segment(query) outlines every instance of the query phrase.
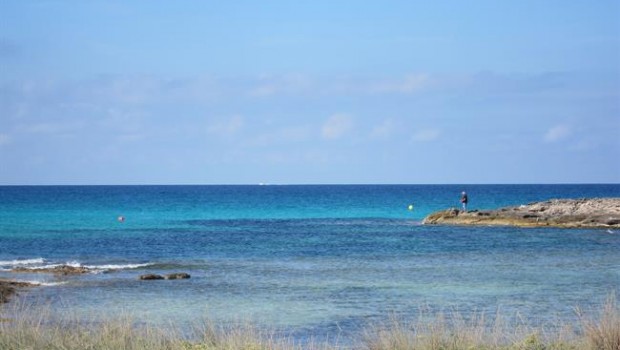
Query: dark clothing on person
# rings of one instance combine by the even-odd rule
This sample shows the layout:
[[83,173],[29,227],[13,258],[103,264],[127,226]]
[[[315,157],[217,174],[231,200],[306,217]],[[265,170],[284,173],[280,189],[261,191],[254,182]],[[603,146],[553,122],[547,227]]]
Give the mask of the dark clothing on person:
[[461,196],[460,202],[462,203],[462,207],[464,212],[467,212],[467,208],[468,198],[467,194],[464,191]]

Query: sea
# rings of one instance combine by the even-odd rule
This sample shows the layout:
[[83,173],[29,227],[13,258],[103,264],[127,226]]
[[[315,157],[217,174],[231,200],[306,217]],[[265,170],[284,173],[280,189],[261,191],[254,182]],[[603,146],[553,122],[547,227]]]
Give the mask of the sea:
[[[469,210],[514,206],[556,198],[620,197],[620,184],[567,184],[559,185],[275,185],[79,186],[0,186],[0,278],[41,283],[40,287],[26,289],[8,303],[41,302],[55,312],[68,312],[91,320],[129,313],[135,320],[156,326],[191,327],[205,320],[228,325],[240,321],[284,333],[298,341],[334,339],[343,344],[356,338],[366,327],[398,318],[415,320],[424,312],[457,312],[463,315],[476,314],[501,315],[534,325],[577,322],[576,307],[596,311],[607,298],[620,293],[620,230],[496,227],[431,226],[420,223],[431,212],[458,206],[462,190],[469,194]],[[62,276],[40,273],[14,273],[10,269],[50,267],[64,264],[91,268],[91,274]],[[140,281],[141,274],[166,274],[187,272],[191,279]]]

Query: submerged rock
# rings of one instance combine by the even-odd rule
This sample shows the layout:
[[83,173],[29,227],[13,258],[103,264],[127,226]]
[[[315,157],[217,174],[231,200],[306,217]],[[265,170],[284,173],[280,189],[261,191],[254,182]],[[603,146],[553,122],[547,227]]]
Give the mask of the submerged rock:
[[138,278],[141,280],[159,280],[164,279],[164,277],[160,275],[154,274],[144,274],[146,275],[142,275]]
[[188,273],[182,272],[179,272],[175,273],[170,273],[164,276],[151,273],[145,275],[141,275],[138,279],[145,280],[161,280],[165,279],[170,280],[175,280],[186,279],[191,277]]
[[74,275],[87,273],[91,272],[91,269],[81,266],[60,265],[60,266],[51,267],[47,268],[25,268],[21,267],[15,268],[10,271],[20,273],[51,273],[59,275]]
[[16,293],[16,289],[29,287],[38,286],[38,284],[26,282],[22,282],[6,280],[0,280],[0,304],[7,302],[9,298]]
[[593,199],[557,199],[541,202],[536,202],[518,206],[502,208],[496,210],[474,211],[464,212],[454,208],[433,213],[429,215],[423,220],[423,224],[474,225],[497,225],[531,227],[537,227],[541,226],[575,228],[583,227],[602,228],[611,228],[620,227],[620,198],[595,198]]
[[139,279],[142,280],[160,280],[164,279],[168,280],[183,279],[188,279],[192,276],[186,273],[172,273],[170,274],[164,275],[164,276],[156,274],[145,274],[140,276]]
[[191,276],[189,274],[185,273],[171,273],[173,274],[169,274],[165,275],[165,279],[169,280],[176,279],[189,279]]

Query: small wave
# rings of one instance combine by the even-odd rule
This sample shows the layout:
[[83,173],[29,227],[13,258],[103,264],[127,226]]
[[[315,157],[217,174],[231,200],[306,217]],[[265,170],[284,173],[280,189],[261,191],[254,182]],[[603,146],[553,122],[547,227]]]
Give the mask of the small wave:
[[65,284],[68,282],[46,282],[34,280],[18,280],[15,282],[28,283],[37,286],[56,286]]
[[13,267],[26,265],[43,264],[46,260],[42,258],[35,258],[33,259],[19,259],[7,261],[0,261],[0,266],[8,266]]
[[40,282],[39,285],[42,286],[56,286],[65,284],[68,282]]
[[83,265],[83,267],[94,270],[116,270],[129,269],[133,269],[150,266],[155,265],[154,263],[143,263],[139,264],[116,264],[94,265]]
[[78,267],[82,267],[81,263],[74,261],[70,261],[72,262],[61,263],[49,264],[34,266],[20,266],[18,267],[30,270],[34,270],[53,269],[62,266]]
[[63,266],[68,266],[76,268],[84,267],[95,272],[115,270],[134,269],[155,265],[155,263],[139,263],[117,264],[109,264],[93,265],[83,264],[75,260],[62,263],[46,263],[47,261],[42,258],[37,259],[18,260],[8,261],[0,261],[0,271],[10,271],[15,268],[18,268],[30,270],[44,270],[57,268]]

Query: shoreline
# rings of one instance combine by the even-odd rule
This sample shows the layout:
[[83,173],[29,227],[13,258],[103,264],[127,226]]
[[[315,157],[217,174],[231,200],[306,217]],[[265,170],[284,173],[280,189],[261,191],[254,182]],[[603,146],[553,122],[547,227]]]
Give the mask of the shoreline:
[[422,225],[455,225],[478,226],[501,226],[534,227],[581,228],[620,228],[620,198],[585,198],[583,199],[554,199],[538,202],[534,202],[524,205],[507,207],[491,210],[477,210],[464,211],[452,208],[432,213],[424,218]]

